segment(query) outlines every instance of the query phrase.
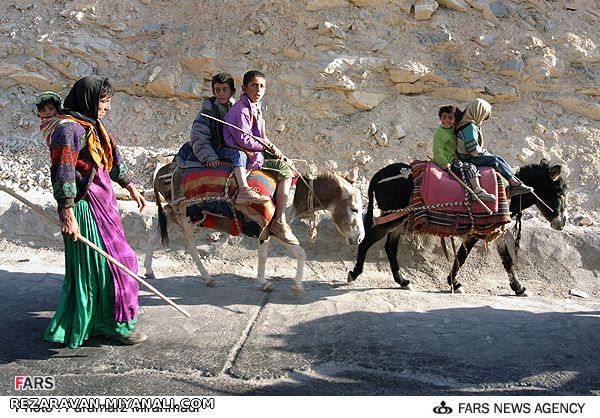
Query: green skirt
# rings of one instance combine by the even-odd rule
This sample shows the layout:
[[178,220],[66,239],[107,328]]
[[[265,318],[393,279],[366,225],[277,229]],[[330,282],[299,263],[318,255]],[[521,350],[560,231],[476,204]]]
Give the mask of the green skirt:
[[[64,240],[65,250],[65,275],[59,303],[56,312],[44,334],[44,339],[48,341],[65,343],[69,348],[75,348],[81,345],[92,336],[101,335],[113,336],[118,335],[128,336],[136,325],[137,317],[127,323],[116,322],[114,308],[115,295],[113,279],[106,259],[79,241],[74,241],[66,236]],[[104,248],[96,222],[86,200],[81,200],[74,207],[74,212],[80,228],[80,234],[101,248]]]

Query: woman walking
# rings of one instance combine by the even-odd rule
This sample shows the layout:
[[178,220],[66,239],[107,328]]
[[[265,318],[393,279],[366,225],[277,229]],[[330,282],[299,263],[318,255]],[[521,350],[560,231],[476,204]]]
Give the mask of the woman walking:
[[141,210],[145,207],[145,200],[135,187],[127,167],[113,139],[102,124],[102,120],[110,110],[114,88],[107,78],[96,76],[88,76],[77,81],[65,99],[59,122],[50,136],[51,176],[54,196],[57,201],[65,247],[65,277],[58,307],[44,335],[45,340],[64,343],[71,348],[78,347],[91,337],[101,335],[116,339],[125,344],[135,344],[143,341],[148,337],[135,329],[138,310],[138,285],[136,281],[89,248],[76,240],[78,233],[90,240],[133,271],[137,273],[137,261],[135,253],[126,241],[111,180],[125,188]]

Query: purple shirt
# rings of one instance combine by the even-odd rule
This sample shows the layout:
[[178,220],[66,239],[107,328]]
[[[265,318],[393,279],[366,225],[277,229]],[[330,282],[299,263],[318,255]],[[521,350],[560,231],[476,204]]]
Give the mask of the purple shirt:
[[[246,132],[251,132],[255,137],[263,138],[266,143],[271,142],[263,135],[265,124],[260,109],[260,105],[252,105],[248,97],[244,93],[238,102],[234,104],[225,116],[223,120],[240,128]],[[253,152],[248,164],[247,168],[252,169],[260,169],[264,161],[264,154],[265,146],[251,136],[224,124],[223,129],[225,147]]]

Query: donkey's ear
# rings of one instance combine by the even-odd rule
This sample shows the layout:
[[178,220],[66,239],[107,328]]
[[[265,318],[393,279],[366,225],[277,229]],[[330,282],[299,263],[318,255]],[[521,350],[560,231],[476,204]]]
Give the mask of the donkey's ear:
[[545,166],[549,166],[549,163],[547,159],[544,158],[540,160],[540,165]]
[[352,170],[346,177],[347,180],[351,183],[357,182],[359,169],[357,166],[354,166]]
[[561,173],[561,166],[559,165],[555,165],[551,167],[549,171],[550,179],[551,177],[552,181],[555,181],[560,177]]

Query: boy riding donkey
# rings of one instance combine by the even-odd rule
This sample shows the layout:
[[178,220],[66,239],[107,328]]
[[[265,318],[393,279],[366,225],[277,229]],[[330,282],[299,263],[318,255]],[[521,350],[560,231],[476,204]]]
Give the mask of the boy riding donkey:
[[265,135],[265,125],[260,105],[260,101],[265,92],[266,79],[261,71],[249,71],[243,77],[243,93],[238,102],[234,104],[231,98],[235,91],[232,77],[228,74],[222,73],[213,77],[212,85],[215,96],[204,100],[202,109],[193,124],[191,140],[182,146],[176,158],[180,176],[173,176],[173,182],[180,186],[182,169],[193,167],[218,167],[222,160],[230,160],[233,166],[233,172],[239,188],[236,200],[237,205],[257,204],[262,205],[269,201],[269,197],[258,193],[248,185],[247,178],[252,170],[264,170],[270,172],[277,181],[275,196],[275,212],[269,226],[269,232],[288,244],[298,245],[299,243],[285,219],[285,208],[295,174],[281,152]]

